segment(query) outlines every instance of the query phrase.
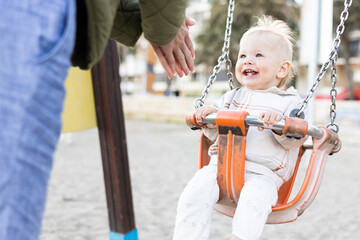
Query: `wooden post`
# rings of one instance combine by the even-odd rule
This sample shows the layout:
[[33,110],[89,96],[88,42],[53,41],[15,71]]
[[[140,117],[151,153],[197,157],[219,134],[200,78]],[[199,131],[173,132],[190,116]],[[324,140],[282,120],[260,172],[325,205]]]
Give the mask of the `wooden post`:
[[120,87],[119,64],[119,60],[115,42],[109,41],[103,57],[92,69],[92,74],[94,94],[98,127],[102,159],[107,201],[110,230],[110,240],[116,239],[137,240],[137,231],[135,227],[135,220],[133,207],[127,149],[124,119]]

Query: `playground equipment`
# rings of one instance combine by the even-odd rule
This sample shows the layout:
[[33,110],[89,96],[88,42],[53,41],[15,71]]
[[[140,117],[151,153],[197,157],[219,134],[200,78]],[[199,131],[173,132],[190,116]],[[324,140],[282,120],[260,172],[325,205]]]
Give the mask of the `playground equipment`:
[[[336,35],[328,60],[322,66],[312,86],[297,112],[291,117],[287,117],[270,128],[280,130],[285,134],[294,137],[303,137],[307,135],[312,136],[312,143],[300,147],[296,166],[292,176],[278,191],[278,201],[268,219],[267,223],[282,223],[294,221],[308,208],[315,198],[320,186],[328,155],[338,152],[341,148],[341,142],[337,134],[339,127],[335,123],[336,111],[336,104],[335,100],[337,93],[335,86],[337,81],[336,65],[337,57],[337,52],[341,42],[340,38],[345,28],[345,23],[349,14],[348,10],[353,2],[344,0],[344,9],[340,16],[340,23],[337,28]],[[193,112],[186,119],[187,124],[193,129],[198,129],[206,123],[216,124],[218,132],[218,170],[217,177],[220,190],[220,199],[214,209],[228,216],[233,216],[244,181],[246,137],[249,126],[264,127],[263,122],[257,120],[257,117],[249,116],[247,112],[241,111],[219,111],[218,113],[209,115],[200,123],[196,122]],[[330,123],[325,127],[319,127],[309,126],[307,121],[300,118],[307,106],[321,80],[331,65],[331,78],[332,88],[330,92],[331,103],[330,110]],[[224,42],[222,52],[205,88],[201,97],[195,100],[195,109],[202,106],[213,84],[220,69],[221,64],[226,63],[227,75],[230,89],[234,88],[231,69],[231,62],[229,56],[229,48],[234,6],[235,0],[230,0],[229,3]],[[298,193],[289,201],[302,157],[306,150],[312,150],[306,173]],[[209,163],[208,149],[213,143],[203,135],[200,140],[199,169]]]
[[65,109],[63,115],[63,132],[69,132],[83,130],[98,126],[101,154],[104,176],[109,222],[109,240],[116,240],[122,239],[131,240],[137,240],[138,238],[133,208],[129,168],[127,150],[125,129],[120,86],[120,77],[118,73],[119,61],[115,42],[109,41],[102,59],[93,67],[91,71],[83,71],[72,68],[66,81],[67,95],[65,102]]
[[[272,212],[269,216],[267,223],[282,223],[294,221],[308,208],[315,198],[320,186],[328,155],[339,151],[341,147],[341,143],[337,134],[325,127],[318,127],[310,126],[304,119],[287,117],[270,128],[272,129],[282,130],[283,134],[301,137],[308,135],[312,137],[312,144],[303,145],[299,150],[298,156],[294,172],[291,178],[281,186],[278,192],[278,201]],[[218,170],[217,177],[220,190],[220,199],[215,208],[219,212],[231,217],[234,215],[236,207],[244,181],[246,137],[249,126],[264,127],[263,122],[243,111],[220,111],[216,114],[210,114],[200,124],[196,122],[194,114],[188,115],[187,124],[192,127],[199,127],[207,123],[216,124],[219,133],[218,142]],[[313,150],[307,168],[306,174],[300,189],[293,199],[289,201],[303,154],[307,150]],[[202,134],[200,145],[199,169],[209,163],[208,149],[213,143]]]

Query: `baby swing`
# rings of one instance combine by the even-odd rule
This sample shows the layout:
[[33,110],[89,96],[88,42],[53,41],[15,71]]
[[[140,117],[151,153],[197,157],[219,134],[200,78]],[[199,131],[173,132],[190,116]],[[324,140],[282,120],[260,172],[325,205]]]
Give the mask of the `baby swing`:
[[[294,221],[308,208],[315,198],[320,186],[328,156],[341,150],[341,142],[337,134],[339,127],[335,124],[336,110],[335,98],[337,93],[335,86],[337,80],[336,69],[337,51],[340,44],[340,37],[345,28],[344,24],[348,17],[348,9],[353,1],[344,1],[344,9],[340,17],[341,21],[337,29],[337,34],[328,60],[322,65],[321,69],[300,108],[292,111],[292,115],[275,124],[270,128],[280,130],[289,137],[301,138],[307,135],[312,137],[312,144],[305,143],[299,150],[295,169],[291,178],[281,186],[278,192],[278,200],[266,222],[272,224],[284,223]],[[219,212],[231,217],[234,215],[236,206],[244,181],[245,151],[247,130],[251,126],[264,127],[263,122],[243,111],[219,111],[218,113],[208,115],[201,123],[197,123],[193,113],[187,117],[186,122],[193,129],[198,129],[204,124],[211,123],[216,124],[218,132],[218,168],[217,179],[220,190],[220,197],[215,209]],[[311,126],[304,119],[304,111],[320,82],[331,64],[331,76],[332,88],[330,92],[331,100],[330,115],[331,123],[326,127],[319,127]],[[222,63],[226,62],[227,75],[230,88],[233,88],[231,64],[229,57],[229,47],[234,6],[234,0],[230,0],[229,3],[224,44],[222,50],[222,54],[218,59],[218,64],[215,66],[201,97],[195,100],[195,107],[197,108],[203,105]],[[295,197],[289,201],[302,157],[306,150],[312,150],[303,182],[297,193],[293,193]],[[213,143],[202,134],[200,141],[199,168],[201,168],[209,163],[208,149]]]

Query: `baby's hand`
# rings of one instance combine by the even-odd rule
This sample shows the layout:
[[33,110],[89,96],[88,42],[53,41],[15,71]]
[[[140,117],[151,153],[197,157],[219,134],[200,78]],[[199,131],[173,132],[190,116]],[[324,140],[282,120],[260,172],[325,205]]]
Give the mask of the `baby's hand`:
[[[269,111],[267,112],[263,112],[259,114],[258,119],[263,121],[265,126],[271,127],[272,126],[276,123],[280,121],[283,117],[283,116],[281,113],[273,111]],[[272,130],[276,133],[280,135],[282,134],[282,132],[278,130]],[[262,127],[257,128],[261,131],[262,131],[265,129]]]
[[[195,119],[197,123],[202,123],[203,119],[208,115],[212,113],[215,113],[219,111],[219,110],[213,107],[207,106],[203,106],[197,109],[196,108],[195,115]],[[212,125],[208,127],[214,127]]]

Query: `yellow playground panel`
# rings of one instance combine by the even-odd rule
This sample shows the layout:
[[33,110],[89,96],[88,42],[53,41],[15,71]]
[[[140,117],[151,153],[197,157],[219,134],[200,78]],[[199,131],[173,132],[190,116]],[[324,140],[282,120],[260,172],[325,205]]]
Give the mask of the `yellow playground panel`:
[[68,76],[65,83],[66,91],[66,96],[64,104],[64,110],[62,116],[63,127],[62,128],[62,133],[78,131],[89,129],[97,126],[92,82],[91,71],[84,71],[74,67],[70,68]]

